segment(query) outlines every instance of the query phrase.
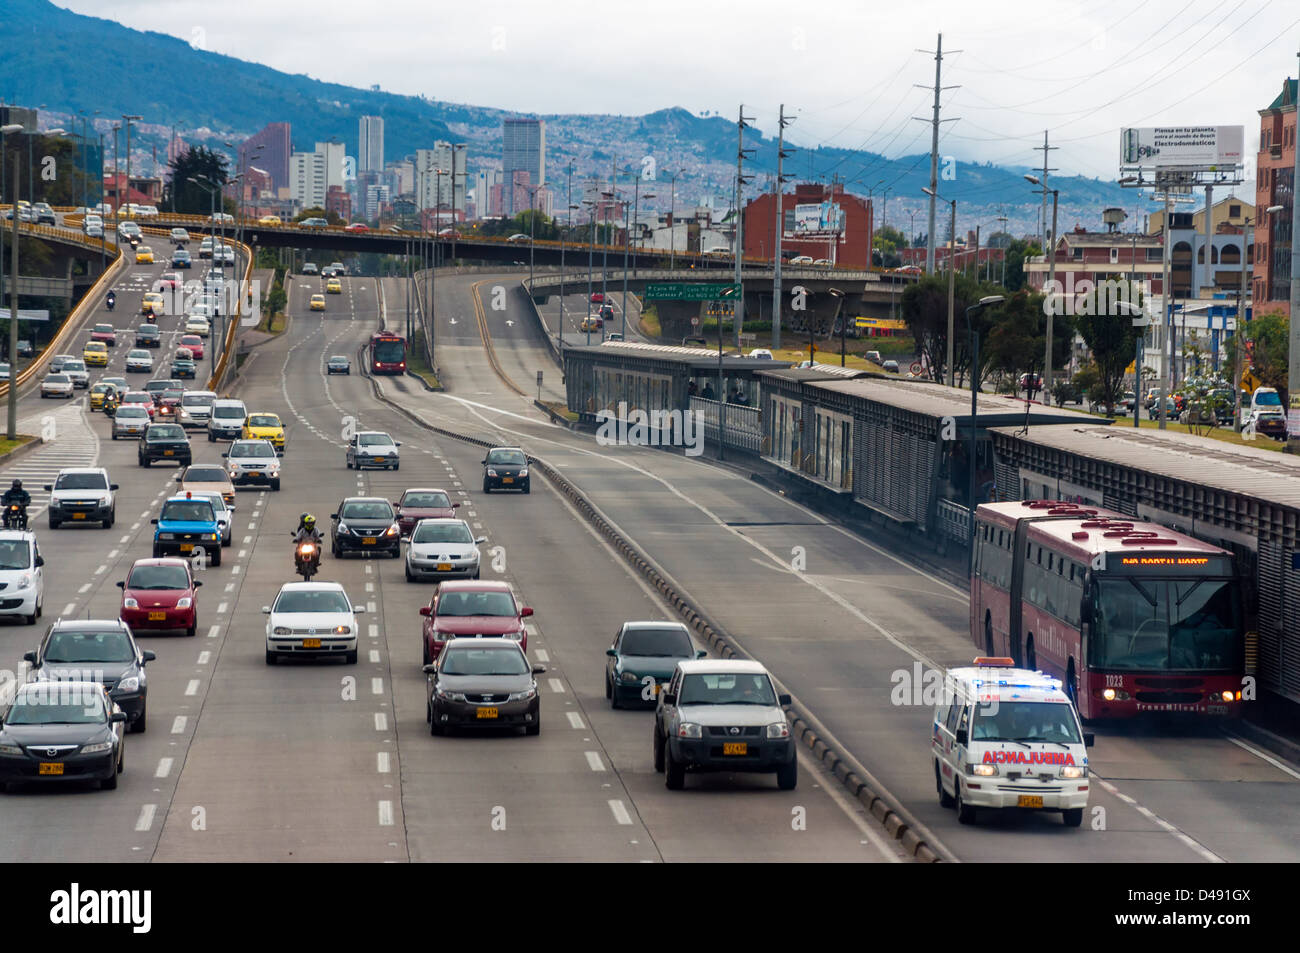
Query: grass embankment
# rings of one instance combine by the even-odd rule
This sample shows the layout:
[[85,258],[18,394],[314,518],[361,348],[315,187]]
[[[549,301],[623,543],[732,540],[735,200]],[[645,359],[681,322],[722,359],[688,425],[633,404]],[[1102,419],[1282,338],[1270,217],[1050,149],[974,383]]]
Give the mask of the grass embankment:
[[644,309],[640,315],[640,322],[642,333],[646,336],[652,338],[658,338],[662,336],[662,331],[660,321],[655,307],[651,306]]
[[432,369],[428,364],[426,358],[422,331],[417,330],[408,344],[407,369],[422,379],[431,387],[440,388],[440,384]]
[[0,438],[0,455],[6,454],[39,438],[32,435],[18,434],[16,440],[10,440],[6,438]]
[[568,409],[566,404],[562,401],[542,401],[541,403],[553,412],[571,422],[576,422],[579,418],[579,414]]
[[282,312],[277,312],[259,325],[258,330],[273,334],[281,334],[285,329],[287,324],[286,315]]

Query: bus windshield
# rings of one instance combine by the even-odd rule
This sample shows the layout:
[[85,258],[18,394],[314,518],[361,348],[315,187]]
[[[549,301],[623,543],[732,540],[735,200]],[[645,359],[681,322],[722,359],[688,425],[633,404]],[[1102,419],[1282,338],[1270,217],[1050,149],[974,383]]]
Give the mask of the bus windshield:
[[1098,669],[1156,671],[1209,670],[1230,670],[1237,664],[1241,639],[1241,609],[1236,585],[1225,579],[1166,579],[1130,576],[1100,577],[1093,592],[1093,634],[1089,650],[1089,666]]
[[373,360],[380,363],[399,363],[404,361],[405,351],[403,342],[388,340],[375,342],[373,349]]

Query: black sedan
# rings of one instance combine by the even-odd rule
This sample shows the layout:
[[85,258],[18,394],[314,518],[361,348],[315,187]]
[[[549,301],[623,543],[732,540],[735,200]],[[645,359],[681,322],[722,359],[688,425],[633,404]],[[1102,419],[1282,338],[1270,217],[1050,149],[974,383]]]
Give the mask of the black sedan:
[[392,558],[399,558],[401,554],[401,535],[394,508],[389,500],[381,498],[353,497],[343,500],[337,512],[332,514],[331,547],[333,557],[338,558],[349,552],[373,553],[380,552]]
[[33,677],[40,680],[63,680],[89,676],[93,673],[127,717],[128,724],[133,731],[144,732],[146,727],[148,687],[145,666],[157,656],[151,651],[141,651],[128,625],[119,619],[103,620],[60,619],[52,625],[36,651],[26,653],[23,658],[31,664]]
[[468,638],[448,641],[436,663],[423,667],[427,677],[426,716],[432,735],[441,735],[455,727],[478,728],[524,728],[528,735],[537,736],[540,732],[539,694],[534,676],[547,670],[542,666],[531,667],[518,642],[510,639]]
[[175,423],[150,424],[145,430],[138,444],[138,466],[148,467],[158,460],[188,466],[192,461],[192,452],[188,437],[182,426]]
[[483,460],[483,492],[487,493],[494,489],[519,489],[526,494],[530,492],[530,481],[527,456],[521,449],[499,447],[491,449]]
[[343,355],[333,355],[328,359],[326,364],[327,374],[331,374],[340,373],[346,375],[350,375],[350,362],[349,358]]
[[12,700],[0,712],[0,783],[7,792],[20,783],[97,780],[102,788],[115,789],[124,764],[124,733],[120,727],[127,715],[115,705],[98,682],[78,681],[35,681],[19,686]]

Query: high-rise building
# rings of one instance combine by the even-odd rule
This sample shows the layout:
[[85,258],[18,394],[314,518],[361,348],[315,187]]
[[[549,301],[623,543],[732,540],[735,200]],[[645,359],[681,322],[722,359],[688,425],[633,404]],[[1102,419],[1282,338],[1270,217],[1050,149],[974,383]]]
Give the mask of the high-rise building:
[[[290,188],[291,128],[289,122],[270,123],[260,131],[242,143],[238,149],[238,168],[233,175],[249,167],[250,161],[270,175],[275,190]],[[254,160],[253,156],[260,145],[261,151]]]
[[345,147],[344,143],[336,141],[316,142],[315,147],[315,152],[324,158],[326,173],[326,189],[335,186],[346,189],[348,184],[345,178]]
[[381,172],[384,168],[384,121],[382,117],[374,116],[361,116],[359,122],[359,142],[357,162],[359,172]]
[[406,159],[399,161],[386,164],[383,183],[388,185],[393,195],[413,195],[415,191],[415,163],[411,160]]
[[289,185],[290,197],[302,208],[325,207],[325,201],[328,189],[325,155],[319,152],[293,153],[290,158],[289,175]]
[[[434,143],[434,148],[417,150],[415,163],[417,204],[420,209],[439,208],[455,212],[457,218],[462,218],[465,207],[466,145],[439,141]],[[444,174],[438,175],[439,169]]]
[[333,213],[343,220],[349,222],[352,218],[352,205],[351,198],[343,187],[335,185],[328,188],[324,203],[327,213]]
[[365,197],[365,216],[367,220],[375,220],[379,215],[380,205],[391,201],[391,193],[389,187],[385,185],[371,185],[366,188]]
[[[1267,108],[1260,110],[1260,150],[1257,156],[1255,208],[1259,210],[1254,228],[1254,261],[1253,298],[1258,314],[1280,311],[1287,314],[1290,309],[1290,294],[1292,242],[1300,239],[1291,235],[1295,196],[1294,167],[1297,144],[1297,102],[1300,86],[1296,79],[1286,79],[1280,93]],[[1282,205],[1282,212],[1270,215],[1263,211],[1274,205]]]
[[[528,172],[531,184],[545,185],[545,123],[542,119],[503,119],[503,171],[505,180],[509,183],[514,172]],[[514,214],[518,210],[510,206],[505,214]],[[527,199],[521,208],[527,208]]]

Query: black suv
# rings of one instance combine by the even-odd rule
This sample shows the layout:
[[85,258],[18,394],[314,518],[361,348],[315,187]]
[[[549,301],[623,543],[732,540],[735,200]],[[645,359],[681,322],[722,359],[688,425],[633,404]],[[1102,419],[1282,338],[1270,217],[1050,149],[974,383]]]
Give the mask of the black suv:
[[489,450],[483,461],[483,492],[487,493],[494,489],[520,489],[526,494],[530,492],[530,481],[527,456],[520,448],[497,447]]
[[192,461],[192,453],[189,441],[183,427],[175,423],[158,423],[147,426],[138,444],[138,466],[147,467],[157,460],[162,460],[188,466]]
[[102,682],[114,701],[126,713],[131,731],[142,732],[146,730],[147,696],[148,691],[145,665],[156,657],[152,651],[141,651],[128,625],[119,619],[107,620],[61,619],[51,625],[37,650],[24,654],[24,659],[33,666],[33,677],[52,680],[83,678]]
[[157,348],[161,347],[161,335],[159,327],[155,324],[142,324],[136,329],[135,342],[135,347]]
[[342,501],[337,512],[332,515],[331,544],[332,554],[336,559],[348,552],[383,552],[393,558],[399,558],[401,554],[401,536],[396,514],[390,501],[382,498],[350,497]]

